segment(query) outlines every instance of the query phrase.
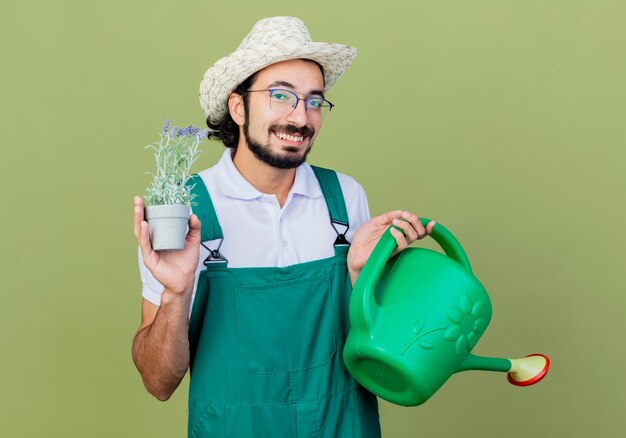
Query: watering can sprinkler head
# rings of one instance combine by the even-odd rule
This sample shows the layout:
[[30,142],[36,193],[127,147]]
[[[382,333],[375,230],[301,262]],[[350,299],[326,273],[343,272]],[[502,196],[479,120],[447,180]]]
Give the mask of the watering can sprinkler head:
[[[535,354],[519,359],[492,358],[473,355],[471,352],[491,320],[492,308],[487,292],[472,272],[467,256],[458,241],[445,227],[437,222],[430,235],[444,250],[445,255],[423,248],[408,248],[389,260],[397,244],[388,229],[382,236],[355,283],[350,302],[350,318],[352,326],[344,350],[344,361],[349,371],[364,387],[385,400],[405,406],[414,406],[424,403],[455,373],[467,370],[482,370],[508,372],[508,382],[518,386],[528,386],[543,380],[550,365],[549,359],[541,354]],[[421,217],[422,224],[426,226],[430,220]]]
[[511,369],[507,376],[508,381],[512,384],[518,386],[529,386],[539,382],[545,377],[550,365],[550,361],[548,357],[538,353],[529,355],[521,359],[511,359]]

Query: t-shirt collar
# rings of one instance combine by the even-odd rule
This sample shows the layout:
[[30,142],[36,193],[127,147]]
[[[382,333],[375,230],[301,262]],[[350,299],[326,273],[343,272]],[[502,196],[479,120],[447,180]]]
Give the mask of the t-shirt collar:
[[[222,193],[226,196],[233,198],[244,200],[250,200],[265,196],[264,194],[251,185],[240,173],[232,161],[232,152],[231,148],[226,148],[216,166],[217,183]],[[306,162],[297,168],[294,182],[289,195],[302,195],[311,198],[316,198],[323,195],[313,171]]]

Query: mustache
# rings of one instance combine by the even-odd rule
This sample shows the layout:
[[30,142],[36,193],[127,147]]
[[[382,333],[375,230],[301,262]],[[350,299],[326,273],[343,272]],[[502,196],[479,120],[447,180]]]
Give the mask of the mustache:
[[278,131],[283,132],[289,135],[299,134],[300,136],[307,137],[313,136],[315,132],[314,129],[308,126],[298,127],[294,125],[273,125],[269,128],[273,131]]

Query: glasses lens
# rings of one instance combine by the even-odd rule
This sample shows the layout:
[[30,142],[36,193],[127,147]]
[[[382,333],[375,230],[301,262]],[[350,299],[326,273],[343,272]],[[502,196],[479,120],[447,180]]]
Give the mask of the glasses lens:
[[295,108],[298,98],[294,93],[288,90],[276,89],[270,91],[270,106],[275,112],[280,113],[287,113],[291,111]]
[[318,117],[323,120],[328,113],[332,107],[331,103],[320,97],[311,97],[306,100],[307,110],[309,117]]

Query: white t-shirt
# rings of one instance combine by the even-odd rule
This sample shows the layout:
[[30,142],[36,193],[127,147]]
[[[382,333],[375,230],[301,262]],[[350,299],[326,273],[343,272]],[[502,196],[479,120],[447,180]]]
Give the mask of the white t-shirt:
[[[228,267],[282,267],[334,256],[333,244],[337,235],[330,223],[328,210],[318,182],[310,166],[305,163],[297,168],[294,183],[282,208],[274,195],[261,193],[240,174],[233,163],[230,149],[226,149],[220,160],[214,166],[199,173],[211,197],[224,237],[219,251],[228,261]],[[350,242],[354,233],[370,217],[367,200],[363,187],[351,177],[337,173],[347,209],[350,227],[345,234]],[[164,288],[144,265],[142,256],[139,250],[139,265],[142,284],[142,297],[158,306]],[[205,267],[203,262],[209,255],[208,249],[201,245],[199,263],[196,273],[196,286],[199,274]],[[203,242],[211,250],[217,249],[219,241]],[[344,233],[345,226],[335,225],[340,233]]]

